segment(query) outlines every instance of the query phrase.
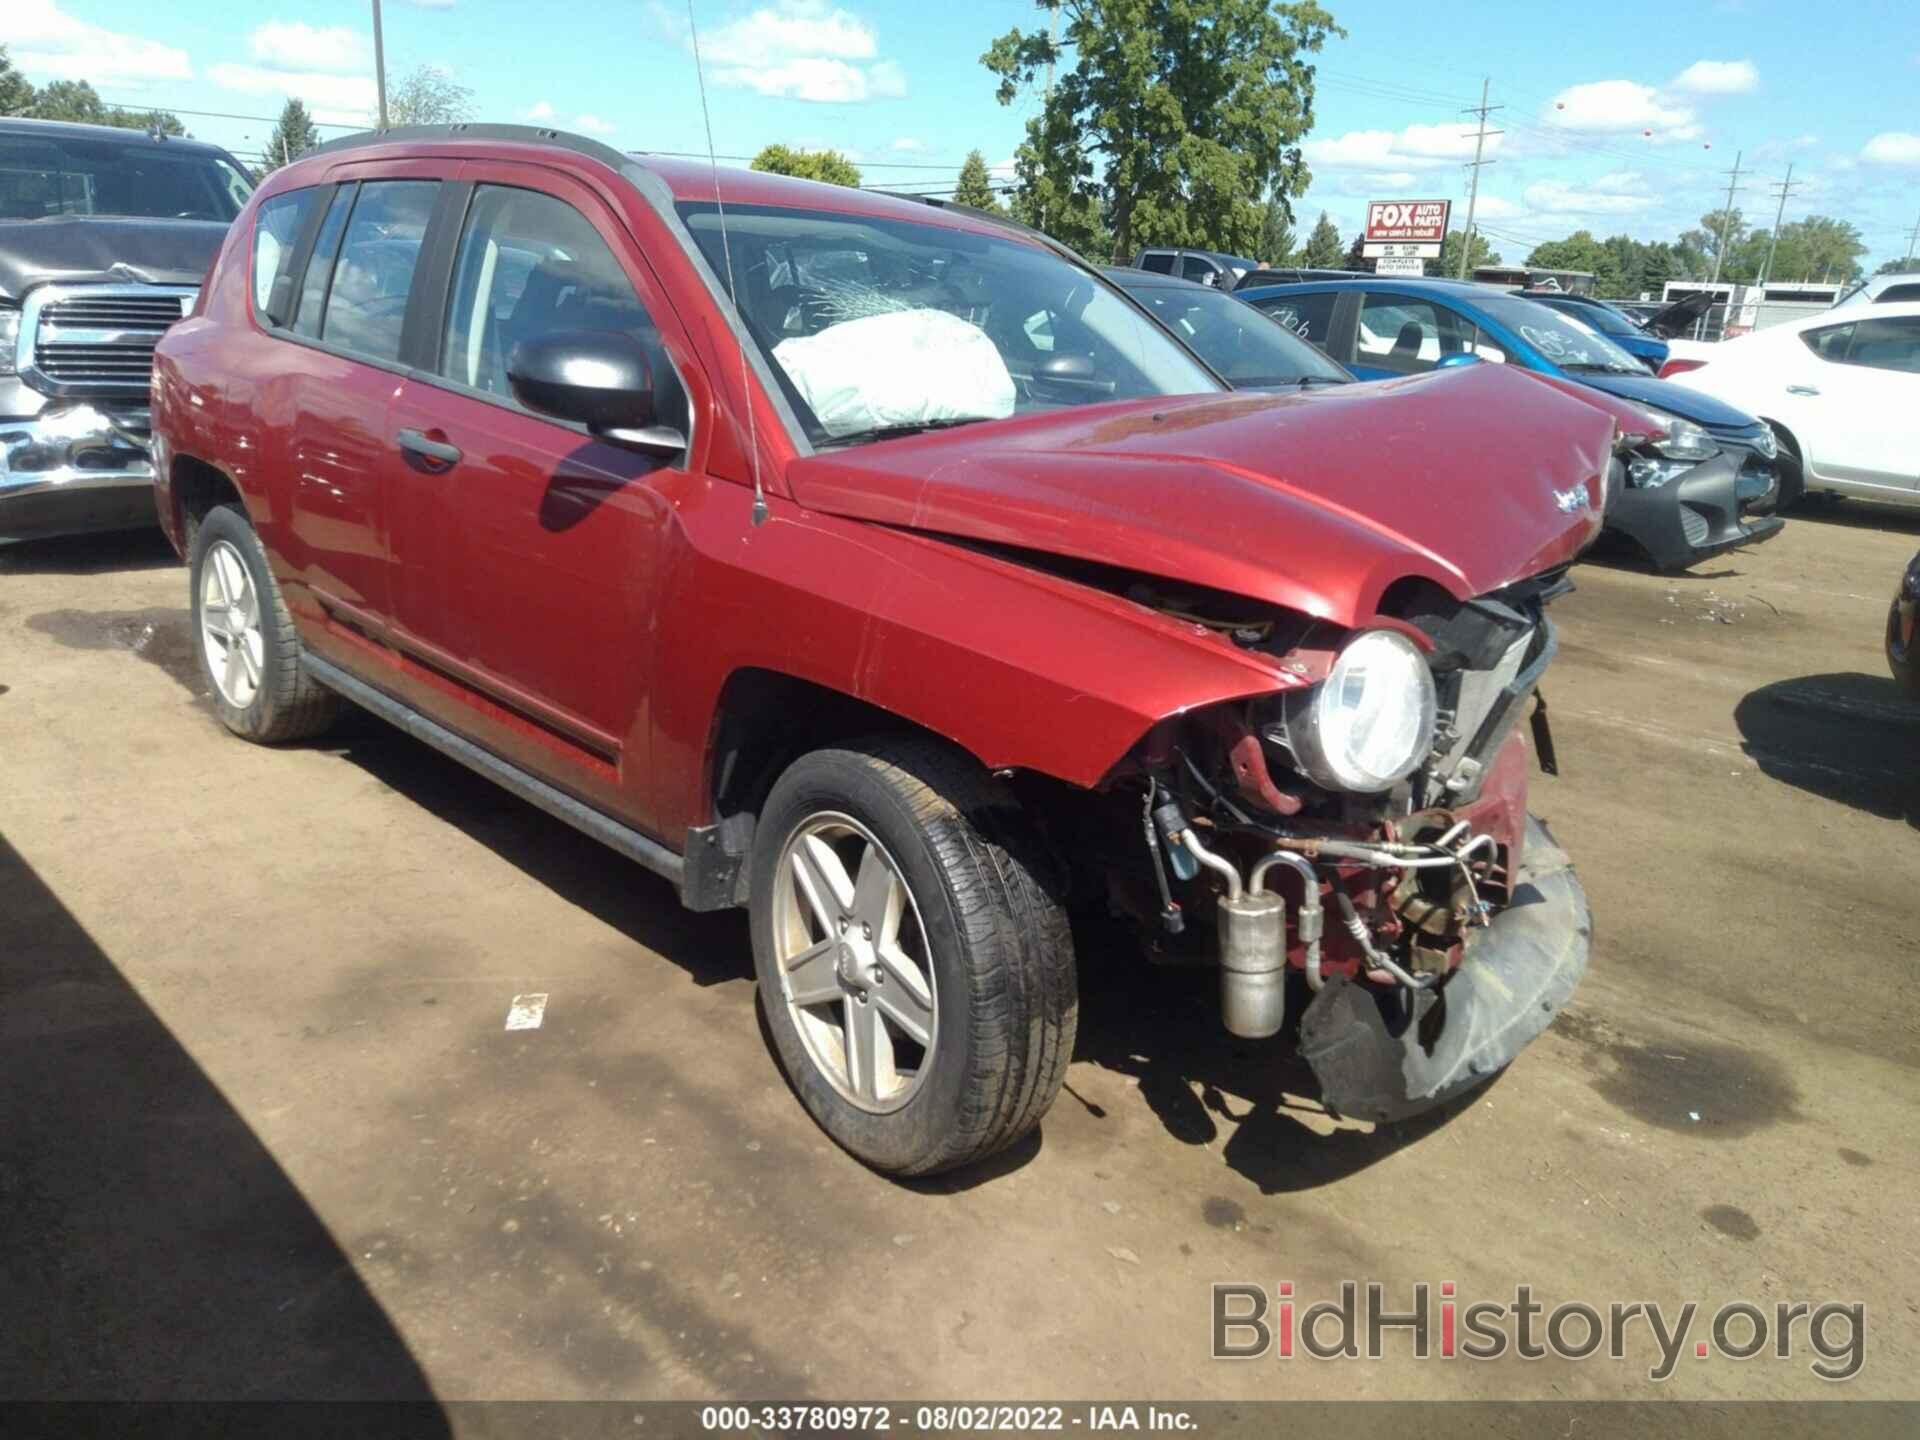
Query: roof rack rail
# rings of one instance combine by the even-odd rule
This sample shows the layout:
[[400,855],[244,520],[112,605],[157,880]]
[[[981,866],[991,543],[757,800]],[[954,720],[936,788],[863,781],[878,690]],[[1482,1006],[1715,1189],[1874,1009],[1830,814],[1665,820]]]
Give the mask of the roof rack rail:
[[328,154],[380,143],[456,139],[487,140],[554,146],[596,159],[616,169],[644,156],[625,152],[586,137],[553,128],[524,125],[464,122],[449,124],[400,126],[358,132],[325,142],[306,154]]

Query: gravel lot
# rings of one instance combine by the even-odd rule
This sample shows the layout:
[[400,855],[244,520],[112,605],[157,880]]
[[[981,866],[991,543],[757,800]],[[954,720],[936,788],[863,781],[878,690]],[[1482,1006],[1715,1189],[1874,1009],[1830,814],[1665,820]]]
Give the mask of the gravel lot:
[[[1208,981],[1086,957],[1080,1055],[1041,1136],[984,1174],[910,1188],[868,1174],[819,1136],[783,1087],[757,1027],[744,920],[682,913],[667,886],[371,719],[322,745],[267,752],[226,737],[202,699],[186,625],[184,574],[157,536],[105,537],[0,551],[0,1207],[6,1217],[0,1393],[9,1396],[867,1397],[1884,1397],[1916,1394],[1920,912],[1920,710],[1897,697],[1879,654],[1882,618],[1920,519],[1855,505],[1794,520],[1776,542],[1676,580],[1587,565],[1557,611],[1564,649],[1547,682],[1563,776],[1535,780],[1534,803],[1582,868],[1599,924],[1593,968],[1569,1011],[1498,1083],[1447,1114],[1382,1129],[1328,1123],[1284,1054],[1229,1043],[1213,1021]],[[1383,1361],[1209,1361],[1210,1281],[1292,1282],[1303,1303],[1336,1296],[1341,1280],[1381,1280],[1403,1309],[1417,1280],[1473,1298],[1685,1302],[1862,1301],[1867,1364],[1844,1386],[1816,1379],[1807,1358],[1684,1359],[1664,1386],[1647,1382],[1657,1346],[1640,1330],[1625,1362],[1416,1360],[1400,1335]],[[502,1029],[515,995],[550,996],[540,1030]]]

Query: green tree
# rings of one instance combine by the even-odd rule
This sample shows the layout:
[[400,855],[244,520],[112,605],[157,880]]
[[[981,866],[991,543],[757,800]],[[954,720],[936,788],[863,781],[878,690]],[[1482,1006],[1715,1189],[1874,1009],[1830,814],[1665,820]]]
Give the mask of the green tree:
[[1602,266],[1610,262],[1605,247],[1588,231],[1582,228],[1563,240],[1544,243],[1536,246],[1529,254],[1526,262],[1529,266],[1546,269],[1579,271],[1598,275]]
[[[1748,230],[1741,211],[1736,208],[1731,210],[1716,209],[1701,215],[1699,228],[1686,231],[1680,237],[1681,245],[1702,256],[1701,279],[1711,276],[1716,257],[1720,257],[1723,272]],[[1723,238],[1727,254],[1721,255]]]
[[1001,213],[1001,206],[991,186],[991,178],[981,150],[976,149],[969,152],[960,171],[952,199],[957,203],[993,213]]
[[0,45],[0,116],[16,116],[29,114],[35,98],[34,88],[12,64],[8,56],[4,45]]
[[763,148],[749,164],[753,170],[857,188],[861,182],[861,173],[855,165],[837,150],[828,149],[816,151],[794,149],[778,144],[770,144]]
[[1327,213],[1323,210],[1297,262],[1305,268],[1340,268],[1344,263],[1346,253],[1337,228]]
[[1239,252],[1257,248],[1268,194],[1298,195],[1310,180],[1298,143],[1313,123],[1314,70],[1308,60],[1330,34],[1345,34],[1315,0],[1037,0],[1041,10],[1064,12],[1059,42],[1042,28],[1028,35],[1017,27],[995,40],[981,61],[998,78],[997,99],[1009,106],[1045,70],[1056,76],[1028,133],[1020,175],[1024,203],[1056,224],[1067,218],[1083,238],[1092,232],[1087,202],[1096,202],[1112,233],[1110,254],[1122,261],[1143,244],[1197,245]]
[[1920,273],[1920,257],[1909,256],[1905,258],[1890,259],[1884,262],[1874,271],[1875,275]]
[[50,83],[35,93],[31,106],[25,113],[33,118],[109,126],[146,131],[155,130],[167,135],[182,136],[188,132],[177,116],[161,110],[135,111],[107,105],[87,81],[59,80]]
[[1263,215],[1257,255],[1264,265],[1277,267],[1289,264],[1296,245],[1296,237],[1291,223],[1293,218],[1291,207],[1286,198],[1277,191],[1269,196]]
[[299,158],[319,143],[318,134],[303,103],[294,97],[286,101],[265,148],[266,165],[271,168],[286,165]]
[[[1448,230],[1444,236],[1438,260],[1429,263],[1429,273],[1448,278],[1459,275],[1463,233],[1456,230]],[[1502,258],[1491,247],[1485,236],[1476,230],[1473,236],[1467,272],[1470,279],[1473,269],[1481,266],[1499,264]]]
[[456,82],[448,71],[436,66],[423,63],[407,73],[388,93],[388,124],[393,127],[460,123],[472,119],[473,112],[471,89]]

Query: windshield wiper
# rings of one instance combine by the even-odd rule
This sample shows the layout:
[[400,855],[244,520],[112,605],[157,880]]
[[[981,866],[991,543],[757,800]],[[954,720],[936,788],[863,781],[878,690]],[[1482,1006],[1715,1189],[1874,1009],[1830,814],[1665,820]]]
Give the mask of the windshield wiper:
[[1637,373],[1642,367],[1623,366],[1615,362],[1559,362],[1560,368],[1567,371],[1577,373],[1607,373],[1628,374]]
[[847,445],[908,436],[977,423],[998,417],[984,416],[946,418],[878,426],[830,437],[822,445],[827,446]]

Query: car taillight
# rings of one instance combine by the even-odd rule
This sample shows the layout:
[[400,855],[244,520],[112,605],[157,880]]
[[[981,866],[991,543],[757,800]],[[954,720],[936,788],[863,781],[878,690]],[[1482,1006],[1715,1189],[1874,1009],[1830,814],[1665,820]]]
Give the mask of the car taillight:
[[1705,368],[1707,361],[1698,359],[1672,358],[1664,363],[1658,372],[1658,378],[1667,379],[1684,372]]

